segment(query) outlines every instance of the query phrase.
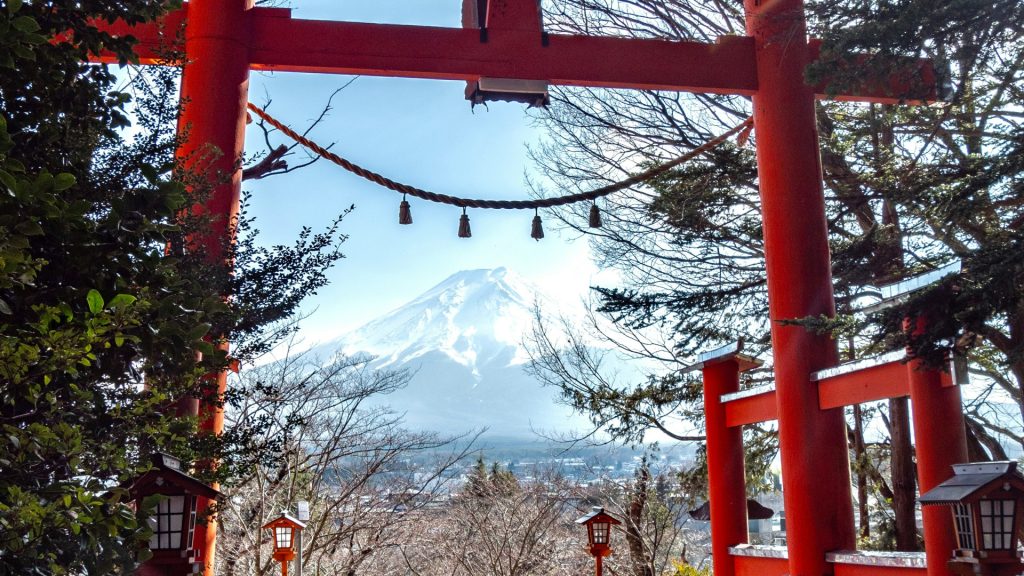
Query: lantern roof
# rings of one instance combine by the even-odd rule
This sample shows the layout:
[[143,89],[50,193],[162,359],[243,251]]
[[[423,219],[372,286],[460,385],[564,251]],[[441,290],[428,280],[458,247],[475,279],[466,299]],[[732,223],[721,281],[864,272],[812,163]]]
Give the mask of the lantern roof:
[[303,529],[305,528],[306,524],[290,514],[286,511],[283,511],[280,516],[270,521],[261,528],[268,529],[279,527],[289,527]]
[[576,520],[576,524],[587,524],[600,521],[608,522],[613,525],[618,525],[622,523],[604,511],[603,507],[598,507],[594,506],[589,513]]
[[129,484],[129,490],[133,497],[137,497],[141,494],[156,493],[168,495],[182,493],[200,496],[211,499],[215,499],[222,495],[219,491],[182,471],[181,460],[165,453],[156,452],[152,457],[153,468],[136,479]]
[[1004,492],[1014,488],[1018,494],[1024,493],[1024,476],[1017,469],[1017,463],[1013,461],[989,462],[953,465],[954,476],[936,486],[918,499],[923,505],[971,503],[981,499],[998,490]]

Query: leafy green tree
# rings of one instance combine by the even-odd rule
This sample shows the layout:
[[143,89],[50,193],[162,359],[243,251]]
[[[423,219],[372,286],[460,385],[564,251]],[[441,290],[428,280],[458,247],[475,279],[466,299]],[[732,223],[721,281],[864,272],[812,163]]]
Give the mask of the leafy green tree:
[[[176,406],[189,398],[210,397],[210,374],[223,370],[234,360],[249,361],[286,333],[269,327],[292,314],[301,298],[324,283],[324,269],[339,258],[336,224],[321,234],[303,231],[294,246],[258,247],[251,224],[182,216],[212,185],[187,173],[175,162],[176,70],[170,69],[139,76],[126,88],[112,69],[87,62],[102,51],[114,52],[125,64],[133,59],[131,38],[113,38],[92,24],[121,18],[131,23],[151,20],[178,3],[154,1],[41,2],[0,1],[0,395],[0,573],[21,574],[113,573],[132,569],[149,531],[129,505],[122,484],[146,469],[146,453],[158,448],[192,460],[221,459],[220,479],[259,456],[247,449],[243,432],[230,431],[222,439],[196,436],[194,419],[178,416]],[[228,260],[214,261],[184,240],[230,226],[238,233],[238,244],[225,243]],[[229,338],[235,345],[230,359],[219,343]]]

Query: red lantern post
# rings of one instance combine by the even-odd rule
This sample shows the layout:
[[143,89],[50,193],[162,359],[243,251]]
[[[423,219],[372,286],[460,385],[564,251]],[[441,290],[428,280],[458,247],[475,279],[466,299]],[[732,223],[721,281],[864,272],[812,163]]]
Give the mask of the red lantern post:
[[610,539],[611,527],[622,523],[605,512],[602,507],[594,507],[590,513],[578,519],[575,523],[586,525],[588,532],[588,539],[589,551],[595,559],[595,575],[603,576],[603,558],[611,555]]
[[287,566],[295,557],[295,545],[298,534],[305,528],[305,523],[291,516],[287,512],[283,512],[281,516],[265,524],[262,528],[271,531],[274,550],[273,558],[281,563],[282,569],[282,576],[288,576]]

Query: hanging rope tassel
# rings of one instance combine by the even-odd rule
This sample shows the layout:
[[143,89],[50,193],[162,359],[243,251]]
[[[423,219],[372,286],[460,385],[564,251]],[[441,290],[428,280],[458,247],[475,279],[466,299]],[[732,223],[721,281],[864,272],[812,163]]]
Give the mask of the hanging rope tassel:
[[470,222],[465,208],[464,207],[460,220],[458,232],[458,238],[469,238],[473,235],[471,233]]
[[532,222],[531,237],[538,241],[544,237],[544,233],[542,225],[541,217],[539,216],[539,212],[535,209],[535,215]]
[[399,222],[400,225],[409,225],[413,223],[413,220],[411,214],[411,208],[403,193],[403,199],[400,205]]
[[591,205],[589,215],[589,227],[594,228],[602,228],[602,223],[600,211],[596,203]]

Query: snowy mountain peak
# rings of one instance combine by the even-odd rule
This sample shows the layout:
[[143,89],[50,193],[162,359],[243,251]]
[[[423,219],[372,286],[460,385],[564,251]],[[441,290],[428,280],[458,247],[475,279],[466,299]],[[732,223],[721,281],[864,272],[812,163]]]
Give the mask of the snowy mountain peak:
[[404,422],[413,429],[462,433],[468,430],[487,428],[490,437],[520,439],[533,437],[533,430],[562,430],[587,423],[556,402],[556,392],[544,388],[523,369],[528,357],[522,343],[533,329],[533,304],[538,301],[545,310],[565,311],[539,293],[528,281],[506,268],[459,271],[400,307],[331,342],[322,344],[311,350],[313,357],[329,358],[340,351],[346,355],[369,354],[377,357],[368,365],[374,369],[409,369],[409,385],[386,396],[387,405],[404,415]]
[[347,353],[369,353],[379,356],[378,365],[404,364],[432,352],[440,353],[468,368],[477,376],[485,366],[506,366],[524,363],[527,357],[521,343],[532,328],[532,310],[534,302],[542,298],[531,284],[514,272],[501,268],[459,271],[403,306],[369,323],[336,341],[336,347]]
[[[493,269],[482,269],[461,271],[453,274],[443,281],[414,299],[408,306],[427,301],[449,299],[459,296],[472,300],[502,298],[516,301],[529,309],[538,291],[525,279],[503,267]],[[444,305],[450,305],[449,301]]]

